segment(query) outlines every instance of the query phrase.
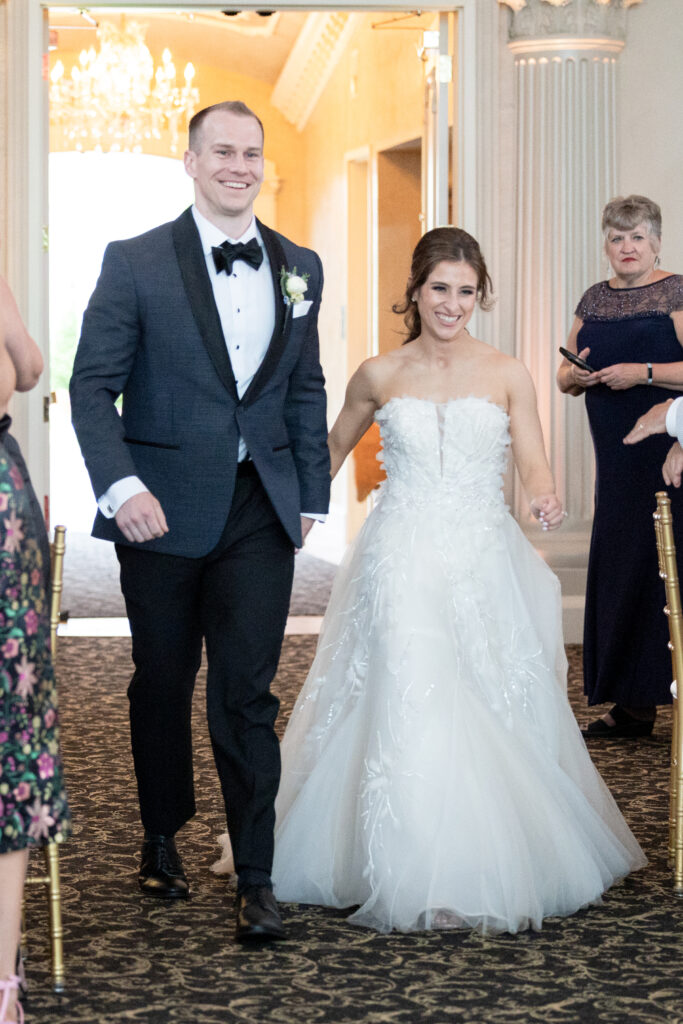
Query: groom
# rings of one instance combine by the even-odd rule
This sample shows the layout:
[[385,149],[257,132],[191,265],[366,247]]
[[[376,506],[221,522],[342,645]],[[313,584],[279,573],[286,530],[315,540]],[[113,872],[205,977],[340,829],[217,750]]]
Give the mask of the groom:
[[[212,747],[223,794],[238,880],[237,940],[281,939],[285,934],[270,884],[275,804],[281,763],[274,726],[279,704],[269,690],[280,654],[292,582],[294,556],[316,518],[325,518],[330,485],[324,381],[319,361],[317,324],[323,273],[317,254],[299,247],[254,219],[253,204],[263,180],[263,125],[242,102],[222,102],[198,112],[190,123],[185,169],[194,181],[195,203],[175,221],[107,247],[99,279],[86,311],[71,384],[73,421],[99,506],[92,535],[115,542],[130,625],[135,669],[129,689],[132,746],[144,833],[138,885],[147,896],[187,898],[189,887],[173,837],[195,812],[190,718],[193,688],[205,640],[208,666],[207,711]],[[121,416],[113,403],[123,394]]]

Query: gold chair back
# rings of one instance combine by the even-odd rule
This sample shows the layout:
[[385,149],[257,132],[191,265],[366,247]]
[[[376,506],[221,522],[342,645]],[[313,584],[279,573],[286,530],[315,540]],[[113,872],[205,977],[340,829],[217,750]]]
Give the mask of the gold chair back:
[[654,520],[659,562],[659,573],[664,582],[666,601],[664,612],[668,620],[673,680],[671,689],[673,697],[673,717],[670,776],[669,833],[668,853],[674,876],[674,892],[679,896],[683,896],[683,702],[680,689],[683,685],[683,618],[670,499],[665,491],[656,493],[657,508],[654,514]]
[[65,549],[65,539],[66,527],[62,525],[56,525],[54,532],[54,537],[51,547],[51,588],[50,611],[50,630],[52,659],[56,659],[57,632],[60,620],[61,603],[63,586],[63,568]]
[[[29,874],[25,881],[27,885],[41,884],[47,887],[52,966],[53,989],[57,992],[63,992],[65,975],[63,948],[63,935],[58,844],[53,842],[43,846],[44,864],[44,874],[36,875]],[[51,545],[51,575],[50,628],[52,661],[56,661],[57,631],[60,619],[66,527],[60,525],[55,527],[53,541]]]

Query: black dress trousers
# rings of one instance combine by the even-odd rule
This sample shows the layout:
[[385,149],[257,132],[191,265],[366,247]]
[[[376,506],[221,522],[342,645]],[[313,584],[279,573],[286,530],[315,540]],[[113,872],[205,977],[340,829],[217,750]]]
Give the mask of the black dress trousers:
[[269,691],[278,664],[290,598],[295,552],[250,461],[239,466],[233,501],[221,539],[208,555],[196,559],[157,553],[126,545],[117,545],[122,589],[132,630],[134,671],[129,690],[132,746],[143,824],[148,832],[173,836],[195,812],[192,760],[191,707],[194,684],[205,639],[208,665],[207,715],[214,756],[224,799],[236,869],[270,873],[273,849],[274,803],[280,776],[279,744],[273,727],[280,703]]

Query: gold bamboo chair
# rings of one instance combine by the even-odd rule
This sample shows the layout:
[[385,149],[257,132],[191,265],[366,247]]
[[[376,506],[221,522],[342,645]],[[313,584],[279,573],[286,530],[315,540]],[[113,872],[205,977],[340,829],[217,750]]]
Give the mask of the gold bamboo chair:
[[[62,992],[64,988],[65,971],[64,967],[60,877],[58,852],[59,846],[53,842],[43,846],[44,866],[44,874],[27,876],[26,885],[41,884],[47,886],[53,986],[55,992]],[[63,585],[63,566],[65,550],[65,537],[66,527],[59,525],[55,527],[51,551],[50,629],[52,660],[56,662],[57,631],[60,620],[61,601]]]
[[683,700],[679,699],[683,685],[683,619],[670,500],[665,491],[656,493],[657,509],[654,514],[654,520],[659,562],[659,572],[665,586],[666,604],[664,612],[668,619],[673,678],[671,689],[673,697],[673,716],[670,770],[670,784],[668,854],[669,863],[673,868],[675,894],[683,898]]

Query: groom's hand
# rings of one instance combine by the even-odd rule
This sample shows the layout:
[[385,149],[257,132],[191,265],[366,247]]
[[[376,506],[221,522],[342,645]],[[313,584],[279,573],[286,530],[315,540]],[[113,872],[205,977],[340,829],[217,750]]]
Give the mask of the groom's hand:
[[158,500],[148,490],[134,495],[123,503],[116,514],[115,519],[119,528],[128,541],[140,543],[157,538],[168,532],[168,528],[163,510]]
[[[307,536],[316,521],[316,520],[306,516],[301,516],[302,539],[302,543],[301,547],[303,547]],[[294,550],[296,554],[301,549],[299,548]]]

